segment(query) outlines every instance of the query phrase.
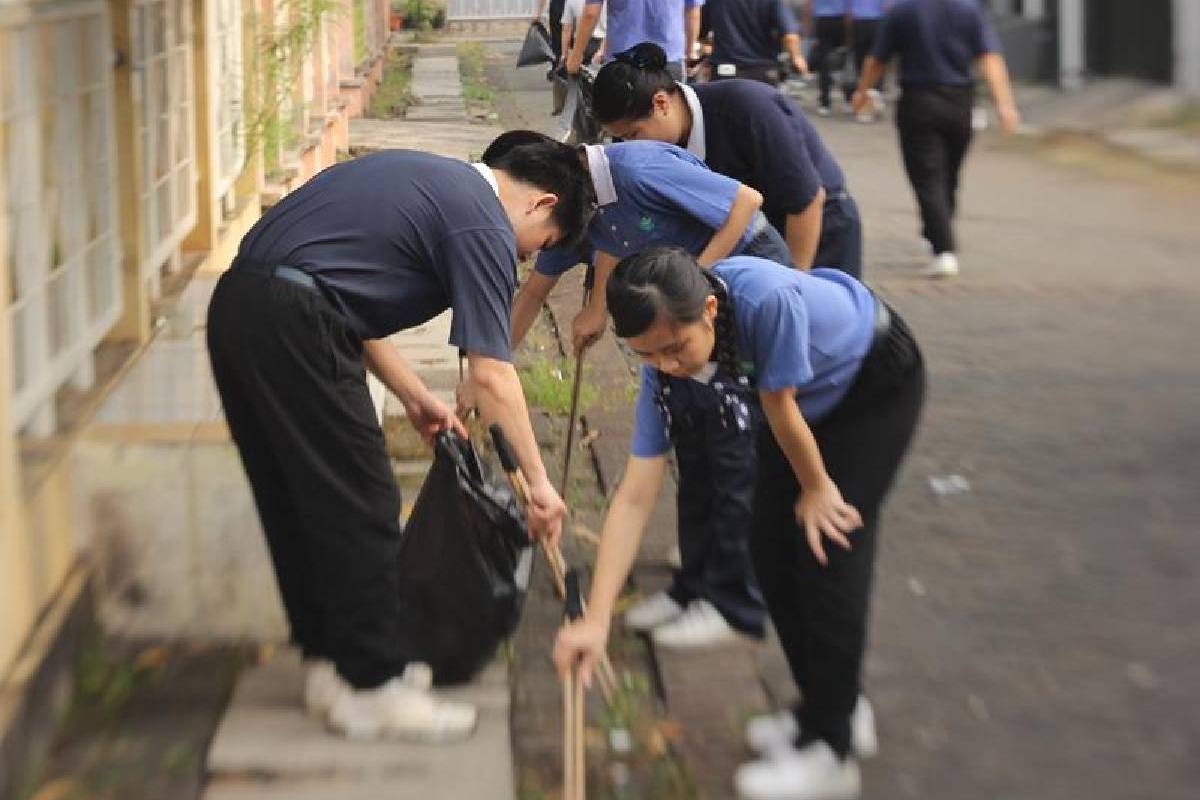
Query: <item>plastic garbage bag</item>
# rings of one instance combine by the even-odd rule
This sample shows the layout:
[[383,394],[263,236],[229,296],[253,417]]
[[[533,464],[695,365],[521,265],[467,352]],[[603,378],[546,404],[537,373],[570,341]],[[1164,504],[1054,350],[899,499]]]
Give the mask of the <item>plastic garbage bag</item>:
[[550,34],[540,21],[535,21],[530,25],[518,56],[517,63],[517,68],[544,63],[554,63],[556,59],[550,39]]
[[447,431],[437,437],[434,462],[417,497],[401,541],[398,563],[404,648],[410,658],[430,664],[437,684],[457,683],[469,680],[491,659],[500,641],[510,635],[518,624],[530,576],[532,552],[523,515],[510,488],[483,463],[471,443]]

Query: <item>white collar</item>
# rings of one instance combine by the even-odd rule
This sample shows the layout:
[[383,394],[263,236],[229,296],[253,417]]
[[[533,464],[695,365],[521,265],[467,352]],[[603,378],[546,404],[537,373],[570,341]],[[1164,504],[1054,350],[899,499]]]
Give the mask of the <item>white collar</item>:
[[692,87],[682,83],[678,83],[691,113],[692,121],[691,131],[685,148],[703,162],[706,155],[705,132],[703,111],[696,93]]
[[617,201],[617,196],[613,182],[609,160],[603,146],[597,145],[585,145],[589,171],[593,183],[598,205],[608,205]]
[[499,188],[497,180],[493,171],[489,166],[482,162],[476,162],[471,164],[488,183],[499,198]]
[[703,384],[709,384],[715,375],[718,367],[718,363],[710,361],[705,364],[699,371],[689,376],[689,378]]

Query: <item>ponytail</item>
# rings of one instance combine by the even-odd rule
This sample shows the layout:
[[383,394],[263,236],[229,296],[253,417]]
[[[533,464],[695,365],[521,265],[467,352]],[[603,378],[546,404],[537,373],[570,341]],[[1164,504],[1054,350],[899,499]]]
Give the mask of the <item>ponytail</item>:
[[624,120],[641,120],[651,113],[654,95],[661,91],[676,93],[679,89],[674,77],[666,70],[666,52],[658,45],[651,42],[644,42],[618,54],[600,70],[593,85],[592,110],[597,122],[603,125]]

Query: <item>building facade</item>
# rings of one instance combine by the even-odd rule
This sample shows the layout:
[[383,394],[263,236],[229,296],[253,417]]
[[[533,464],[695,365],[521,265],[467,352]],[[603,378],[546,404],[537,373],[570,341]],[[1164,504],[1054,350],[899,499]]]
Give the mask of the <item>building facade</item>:
[[381,78],[388,27],[387,0],[0,0],[0,796],[15,771],[12,731],[21,714],[22,698],[39,665],[38,644],[50,640],[88,574],[85,510],[78,508],[71,452],[94,410],[154,335],[161,302],[194,274],[226,269],[241,237],[267,205],[336,160],[348,147],[348,118],[363,112]]

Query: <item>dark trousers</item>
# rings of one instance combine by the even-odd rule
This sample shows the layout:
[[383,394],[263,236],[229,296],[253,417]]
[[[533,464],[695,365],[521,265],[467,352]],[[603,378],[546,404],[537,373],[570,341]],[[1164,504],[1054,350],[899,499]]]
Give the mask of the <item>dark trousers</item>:
[[548,29],[552,49],[557,59],[561,60],[566,55],[561,53],[562,31],[562,17],[566,0],[551,0],[548,6]]
[[[861,76],[866,58],[871,53],[875,38],[880,26],[880,19],[859,19],[855,18],[852,25],[852,47],[857,76]],[[882,76],[873,88],[883,91],[884,79]]]
[[751,256],[770,260],[785,266],[794,266],[788,246],[782,235],[771,224],[767,224],[741,249],[736,251],[731,255],[746,256]]
[[[835,17],[817,17],[814,21],[816,43],[811,54],[812,67],[818,71],[819,104],[824,107],[828,107],[831,100],[830,96],[835,80],[835,74],[840,72],[842,65],[834,56],[837,50],[847,46],[846,35],[846,22],[843,16]],[[853,88],[841,87],[847,101],[852,97]]]
[[841,190],[827,197],[823,206],[821,234],[812,266],[837,268],[856,278],[861,278],[862,271],[863,251],[861,220],[856,202],[847,192]]
[[405,664],[398,624],[399,595],[396,566],[400,534],[400,498],[365,379],[361,341],[331,304],[316,291],[269,275],[246,272],[235,267],[220,278],[209,306],[207,336],[213,371],[229,428],[246,470],[261,520],[293,638],[306,656],[332,659],[345,679],[358,688],[373,687],[402,672]]
[[904,165],[917,202],[922,222],[922,234],[929,242],[935,254],[956,251],[951,221],[955,213],[960,170],[972,138],[971,116],[973,101],[973,88],[953,86],[905,86],[898,105],[896,119]]
[[803,741],[824,740],[841,756],[850,748],[850,716],[860,690],[860,676],[866,640],[868,607],[880,508],[913,435],[924,396],[924,368],[917,345],[902,320],[894,316],[892,330],[873,347],[850,390],[830,415],[811,427],[828,471],[846,501],[859,510],[864,526],[849,537],[854,547],[849,552],[826,540],[827,567],[816,562],[793,512],[800,490],[792,469],[768,429],[759,436],[759,475],[756,492],[756,510],[751,547],[756,574],[802,701],[797,711]]
[[[672,439],[679,475],[677,503],[681,569],[676,572],[669,594],[683,606],[695,598],[708,600],[732,627],[759,638],[765,633],[766,605],[754,578],[749,548],[756,477],[756,433],[763,425],[761,411],[750,387],[738,387],[719,373],[708,386],[686,379],[659,376],[666,390],[662,402],[668,404]],[[745,426],[739,424],[730,402],[741,402]]]
[[773,86],[778,86],[782,77],[778,64],[749,64],[735,65],[735,73],[731,75],[719,75],[719,64],[713,66],[711,81],[717,81],[732,78],[740,78],[758,81]]

